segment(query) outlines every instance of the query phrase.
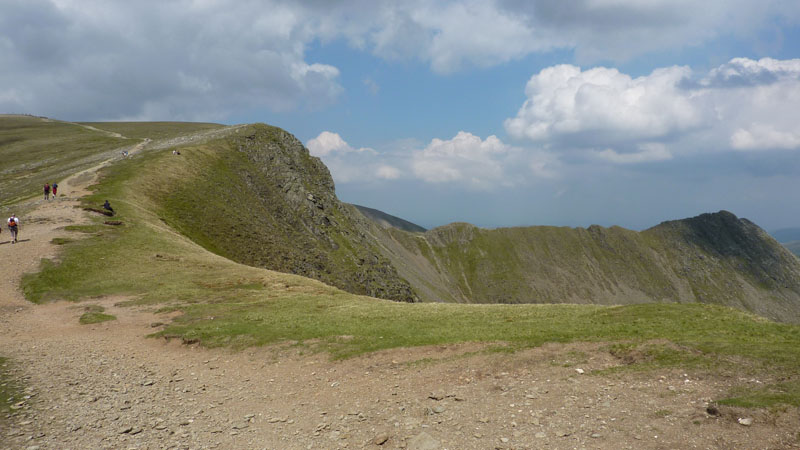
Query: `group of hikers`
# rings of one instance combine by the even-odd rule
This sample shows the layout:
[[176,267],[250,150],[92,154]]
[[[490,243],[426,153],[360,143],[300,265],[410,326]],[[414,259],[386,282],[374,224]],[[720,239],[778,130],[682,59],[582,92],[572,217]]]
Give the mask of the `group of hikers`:
[[[7,220],[7,226],[11,234],[11,244],[18,242],[18,234],[20,226],[20,220],[13,212]],[[58,184],[54,182],[52,185],[47,182],[44,186],[44,199],[49,201],[51,192],[54,199],[57,196]],[[108,200],[105,200],[102,208],[108,211],[113,215],[114,211]],[[0,232],[2,232],[1,227]]]
[[51,187],[50,183],[45,183],[44,188],[44,198],[45,200],[49,200],[50,194],[52,189],[52,195],[54,199],[56,198],[57,194],[58,184],[54,182]]
[[[11,234],[11,243],[13,244],[18,242],[18,237],[20,225],[20,220],[13,212],[7,220],[7,226]],[[52,184],[46,183],[44,186],[44,199],[49,201],[51,192],[52,192],[52,197],[56,198],[58,190],[58,184],[54,182]]]

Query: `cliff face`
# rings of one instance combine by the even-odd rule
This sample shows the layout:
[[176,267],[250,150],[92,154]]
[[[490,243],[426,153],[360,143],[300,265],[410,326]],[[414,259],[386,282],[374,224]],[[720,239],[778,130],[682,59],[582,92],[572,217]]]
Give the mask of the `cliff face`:
[[166,195],[164,214],[171,224],[197,242],[217,253],[244,264],[311,277],[354,293],[401,301],[414,301],[416,297],[409,284],[397,275],[396,270],[380,252],[365,232],[369,227],[364,218],[350,206],[337,201],[330,173],[319,159],[311,156],[299,140],[290,134],[277,128],[259,124],[241,128],[235,134],[207,143],[196,151],[184,152],[188,164],[196,165],[191,179],[172,186]]

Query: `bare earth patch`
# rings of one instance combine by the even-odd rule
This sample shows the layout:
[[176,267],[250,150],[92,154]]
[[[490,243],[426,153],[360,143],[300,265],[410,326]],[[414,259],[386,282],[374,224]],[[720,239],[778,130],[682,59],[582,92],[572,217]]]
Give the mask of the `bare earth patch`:
[[155,448],[293,449],[380,448],[436,449],[550,448],[653,449],[697,448],[800,448],[797,434],[800,417],[796,408],[774,411],[708,407],[740,380],[730,373],[694,373],[671,369],[597,375],[596,371],[626,364],[597,344],[553,344],[512,354],[486,351],[494,345],[472,344],[391,350],[342,361],[288,346],[241,351],[213,350],[145,337],[158,329],[151,325],[171,320],[146,308],[116,306],[123,298],[92,299],[118,320],[83,326],[77,321],[84,310],[67,301],[35,306],[25,301],[18,289],[21,274],[36,270],[41,257],[54,257],[59,247],[50,242],[55,237],[81,239],[62,227],[85,222],[74,200],[92,179],[89,172],[61,184],[65,197],[39,204],[29,217],[22,217],[21,243],[7,244],[7,231],[0,235],[0,260],[5,261],[0,282],[0,345],[4,356],[11,358],[28,395],[0,433],[1,446],[14,449]]

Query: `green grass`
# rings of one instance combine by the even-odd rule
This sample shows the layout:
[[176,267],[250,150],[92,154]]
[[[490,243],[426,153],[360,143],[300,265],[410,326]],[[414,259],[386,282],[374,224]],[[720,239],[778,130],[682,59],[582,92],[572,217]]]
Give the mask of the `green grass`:
[[20,387],[16,380],[10,375],[10,361],[4,357],[0,357],[0,424],[2,424],[5,419],[5,415],[12,411],[11,406],[18,401],[22,400],[22,396]]
[[88,324],[92,324],[99,323],[112,320],[116,320],[115,316],[104,313],[105,308],[99,305],[88,305],[84,307],[84,312],[79,319],[79,323],[84,325]]
[[82,315],[79,319],[79,323],[84,325],[89,324],[94,324],[112,320],[116,320],[115,316],[99,312],[87,312]]
[[720,400],[719,403],[725,405],[743,407],[770,407],[778,405],[788,405],[800,407],[800,380],[792,380],[794,381],[763,385],[756,387],[738,387],[732,392],[730,397]]
[[[635,364],[652,367],[691,367],[700,370],[735,366],[770,380],[779,376],[800,377],[800,326],[775,323],[731,308],[697,304],[643,304],[611,307],[584,305],[502,305],[410,304],[385,301],[350,294],[310,279],[241,265],[213,254],[166,224],[171,222],[161,196],[152,194],[169,189],[199,167],[193,165],[212,148],[200,146],[186,149],[184,158],[172,158],[169,151],[149,152],[108,167],[85,204],[96,205],[109,198],[125,227],[103,227],[104,217],[92,217],[93,224],[73,228],[87,233],[86,238],[65,245],[58,263],[44,259],[40,273],[25,275],[22,288],[27,298],[37,303],[61,298],[78,301],[98,296],[121,294],[132,297],[131,304],[154,304],[163,311],[180,311],[184,313],[154,336],[174,337],[208,346],[244,347],[292,342],[329,353],[337,359],[386,349],[469,342],[504,344],[509,351],[537,346],[550,342],[595,342],[616,345],[618,353],[637,352],[643,355]],[[798,389],[789,389],[781,401],[792,404],[800,398]],[[213,220],[210,213],[197,220]],[[481,264],[473,254],[470,264]]]
[[81,122],[81,124],[88,125],[99,129],[117,133],[130,138],[145,139],[143,138],[158,139],[169,138],[191,133],[222,128],[223,125],[211,123],[177,122]]
[[98,132],[89,130],[76,124],[54,121],[49,122],[33,117],[0,115],[0,190],[3,194],[0,200],[0,206],[8,206],[24,198],[42,194],[42,186],[46,183],[58,182],[65,177],[94,164],[107,153],[117,148],[134,144],[139,141],[114,138]]

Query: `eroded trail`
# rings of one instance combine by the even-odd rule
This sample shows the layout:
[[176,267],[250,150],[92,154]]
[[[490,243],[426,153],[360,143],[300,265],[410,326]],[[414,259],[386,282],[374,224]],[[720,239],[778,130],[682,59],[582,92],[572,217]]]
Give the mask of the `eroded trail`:
[[591,371],[622,364],[596,344],[552,345],[510,355],[477,353],[478,344],[398,350],[332,363],[326,355],[300,356],[293,351],[274,348],[234,352],[197,348],[145,337],[153,331],[152,323],[169,319],[142,308],[116,306],[123,298],[95,299],[118,319],[95,325],[79,325],[82,305],[64,302],[36,306],[25,301],[18,287],[22,273],[35,271],[41,258],[55,258],[58,250],[50,239],[70,235],[63,226],[85,222],[87,213],[74,207],[96,174],[96,167],[61,183],[61,196],[52,201],[36,200],[36,208],[22,219],[19,244],[9,245],[7,229],[0,236],[0,257],[3,275],[0,280],[0,353],[14,361],[16,376],[25,383],[29,397],[19,405],[11,427],[0,432],[0,447],[29,449],[142,448],[267,448],[271,449],[340,448],[478,449],[495,448],[784,448],[797,446],[798,413],[793,410],[773,416],[766,412],[746,412],[754,421],[749,427],[737,424],[737,411],[729,410],[720,417],[706,414],[706,403],[722,394],[735,379],[670,371],[594,376]]

